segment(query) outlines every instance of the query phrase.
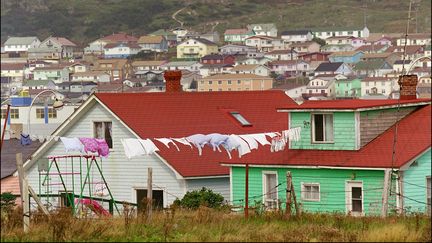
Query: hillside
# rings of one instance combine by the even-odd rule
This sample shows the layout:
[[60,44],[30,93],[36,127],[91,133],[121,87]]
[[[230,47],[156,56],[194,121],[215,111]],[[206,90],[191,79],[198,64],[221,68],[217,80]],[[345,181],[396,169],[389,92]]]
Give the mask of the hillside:
[[[185,27],[200,31],[218,30],[221,34],[227,28],[234,28],[243,27],[249,23],[262,23],[275,22],[280,30],[305,28],[340,27],[356,27],[364,25],[364,12],[366,12],[366,19],[367,25],[372,32],[405,32],[409,0],[387,0],[383,1],[373,0],[256,0],[185,0],[181,1],[171,0],[22,0],[1,0],[1,38],[2,42],[9,36],[36,35],[42,39],[50,35],[65,36],[82,45],[101,36],[110,34],[114,32],[122,31],[137,35],[145,34],[161,28],[171,28],[179,26],[182,21]],[[411,32],[430,32],[431,26],[431,0],[416,0],[413,6],[413,19],[410,26]],[[175,16],[178,22],[171,17],[177,12]]]

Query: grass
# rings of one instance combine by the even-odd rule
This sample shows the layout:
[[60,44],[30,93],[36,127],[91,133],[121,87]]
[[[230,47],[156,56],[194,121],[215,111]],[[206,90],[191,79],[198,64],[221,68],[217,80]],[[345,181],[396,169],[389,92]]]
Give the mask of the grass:
[[156,242],[177,241],[198,241],[211,242],[220,241],[224,242],[257,241],[261,242],[282,241],[296,242],[301,241],[317,242],[322,241],[340,242],[351,241],[396,241],[400,242],[431,241],[431,218],[423,215],[404,217],[393,216],[384,219],[377,217],[363,217],[359,218],[342,215],[320,214],[305,214],[300,218],[292,217],[287,220],[283,214],[271,212],[261,215],[252,215],[249,219],[245,219],[242,214],[234,214],[222,211],[218,211],[201,206],[197,211],[175,210],[164,212],[155,212],[149,222],[143,214],[136,217],[122,217],[99,219],[80,219],[72,218],[67,210],[60,211],[48,218],[40,215],[32,218],[30,231],[27,235],[23,233],[18,211],[14,211],[7,219],[2,218],[1,237],[2,241],[28,242],[33,241],[59,242],[64,241],[100,241],[123,242],[152,241]]

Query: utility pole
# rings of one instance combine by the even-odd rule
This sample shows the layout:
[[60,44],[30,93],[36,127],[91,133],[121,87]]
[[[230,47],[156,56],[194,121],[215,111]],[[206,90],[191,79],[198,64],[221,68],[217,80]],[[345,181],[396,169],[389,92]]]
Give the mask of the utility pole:
[[17,168],[19,179],[21,198],[21,200],[23,208],[23,222],[24,232],[26,233],[29,231],[30,221],[29,194],[28,185],[23,167],[22,154],[23,153],[17,153],[16,156],[16,160]]

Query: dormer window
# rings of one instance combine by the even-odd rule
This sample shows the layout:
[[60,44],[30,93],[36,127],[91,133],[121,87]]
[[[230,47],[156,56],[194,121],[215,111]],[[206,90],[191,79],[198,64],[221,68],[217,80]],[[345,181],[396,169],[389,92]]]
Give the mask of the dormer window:
[[334,140],[333,118],[333,114],[312,114],[312,142],[315,143],[332,143]]
[[247,120],[238,112],[230,112],[231,115],[243,126],[252,126],[252,124]]

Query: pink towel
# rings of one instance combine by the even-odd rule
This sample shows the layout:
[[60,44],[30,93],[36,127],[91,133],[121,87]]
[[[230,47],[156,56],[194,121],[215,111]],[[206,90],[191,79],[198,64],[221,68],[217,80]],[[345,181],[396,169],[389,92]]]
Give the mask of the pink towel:
[[108,157],[109,153],[109,147],[105,140],[106,139],[95,139],[98,145],[98,152],[99,156],[104,157]]

